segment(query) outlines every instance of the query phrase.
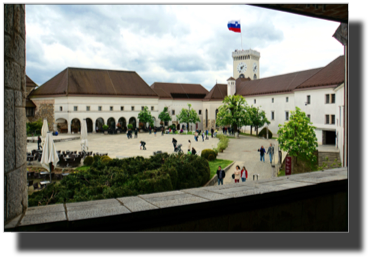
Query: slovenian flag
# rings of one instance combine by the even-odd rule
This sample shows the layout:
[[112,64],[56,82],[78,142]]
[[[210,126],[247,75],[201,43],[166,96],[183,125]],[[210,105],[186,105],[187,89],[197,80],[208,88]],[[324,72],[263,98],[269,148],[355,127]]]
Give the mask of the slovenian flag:
[[241,33],[241,29],[240,20],[233,20],[228,22],[228,29],[231,31]]

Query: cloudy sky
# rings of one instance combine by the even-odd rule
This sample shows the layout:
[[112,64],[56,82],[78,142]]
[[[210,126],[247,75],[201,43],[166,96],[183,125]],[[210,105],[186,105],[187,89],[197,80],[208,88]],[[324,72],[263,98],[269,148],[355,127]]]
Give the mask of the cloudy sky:
[[255,49],[261,53],[260,64],[260,78],[324,66],[343,53],[343,46],[332,36],[340,23],[243,5],[26,5],[26,29],[27,35],[26,47],[27,61],[26,72],[39,86],[66,68],[71,67],[95,68],[136,71],[150,86],[153,82],[166,82],[199,83],[210,91],[215,82],[224,83],[233,73],[231,52],[241,48],[241,35],[228,30],[227,25],[229,20],[241,20],[243,44],[244,49]]

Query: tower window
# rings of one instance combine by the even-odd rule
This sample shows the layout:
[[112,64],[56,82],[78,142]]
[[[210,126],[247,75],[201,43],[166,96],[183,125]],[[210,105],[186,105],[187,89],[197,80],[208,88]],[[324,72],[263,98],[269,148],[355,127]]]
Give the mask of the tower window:
[[271,120],[274,120],[274,111],[272,111],[271,114]]

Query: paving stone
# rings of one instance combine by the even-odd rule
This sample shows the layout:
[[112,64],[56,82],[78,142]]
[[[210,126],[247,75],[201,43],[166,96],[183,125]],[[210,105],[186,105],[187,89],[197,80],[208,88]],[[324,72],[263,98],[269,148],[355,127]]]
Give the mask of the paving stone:
[[282,184],[281,187],[291,189],[289,188],[294,188],[308,186],[312,185],[310,183],[298,182],[288,182],[290,183]]
[[138,197],[140,197],[144,199],[147,199],[159,197],[171,196],[184,194],[184,192],[180,191],[167,191],[169,192],[164,192],[148,194],[138,195]]
[[119,204],[119,206],[114,206],[105,204],[103,207],[91,207],[79,208],[68,210],[68,217],[69,221],[79,220],[84,219],[96,218],[109,216],[125,214],[132,212],[125,207]]
[[26,212],[26,215],[40,214],[44,214],[58,212],[65,212],[65,209],[63,204],[53,204],[55,205],[39,206],[33,207],[29,207]]
[[178,199],[173,200],[169,200],[153,201],[151,203],[161,208],[177,206],[190,204],[204,202],[208,202],[209,200],[189,195],[191,197]]
[[54,213],[40,214],[33,214],[25,215],[21,222],[19,226],[33,225],[38,224],[48,223],[61,221],[65,221],[66,219],[66,214],[63,212],[52,212]]
[[199,189],[187,189],[182,191],[184,192],[209,200],[216,200],[227,199],[228,197],[224,195],[208,191],[203,188]]
[[139,197],[136,197],[132,196],[134,197],[129,197],[117,198],[117,200],[118,200],[126,206],[130,211],[135,212],[149,210],[155,209],[159,208],[151,204]]

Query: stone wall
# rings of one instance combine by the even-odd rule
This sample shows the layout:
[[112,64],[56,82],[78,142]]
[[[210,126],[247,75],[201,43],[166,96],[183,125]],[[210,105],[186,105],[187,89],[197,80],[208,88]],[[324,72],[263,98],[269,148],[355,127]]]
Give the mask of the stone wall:
[[18,5],[6,4],[4,7],[4,125],[4,221],[11,219],[26,211],[28,203],[26,169],[26,124],[25,101],[26,96],[25,61],[25,5]]
[[42,122],[46,117],[48,122],[49,131],[53,131],[54,129],[54,125],[55,121],[54,116],[54,100],[33,100],[32,98],[33,103],[36,105],[35,114],[33,117],[27,117],[27,122],[34,122],[41,118]]

